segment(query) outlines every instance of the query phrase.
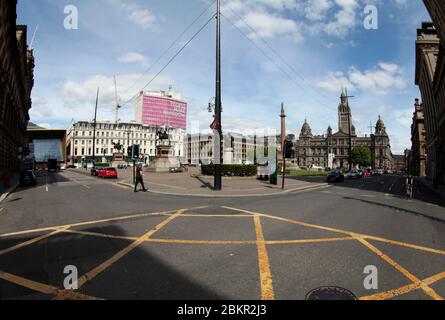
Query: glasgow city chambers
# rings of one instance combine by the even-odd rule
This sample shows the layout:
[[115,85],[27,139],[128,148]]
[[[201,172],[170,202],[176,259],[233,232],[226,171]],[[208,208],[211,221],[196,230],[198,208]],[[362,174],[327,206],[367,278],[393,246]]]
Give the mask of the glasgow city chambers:
[[369,148],[371,151],[371,160],[373,169],[390,169],[392,166],[392,155],[389,137],[384,123],[380,116],[374,128],[374,135],[361,137],[356,134],[356,129],[353,124],[351,111],[346,94],[342,92],[341,97],[341,101],[338,107],[338,131],[334,133],[330,125],[324,135],[313,135],[310,125],[306,120],[302,127],[299,138],[295,143],[295,163],[301,168],[333,168],[346,169],[349,167],[349,160],[350,140],[352,148],[361,147]]

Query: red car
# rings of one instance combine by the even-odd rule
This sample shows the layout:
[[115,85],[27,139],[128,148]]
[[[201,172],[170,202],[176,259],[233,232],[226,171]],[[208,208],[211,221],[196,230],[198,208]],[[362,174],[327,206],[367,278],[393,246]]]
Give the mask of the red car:
[[98,177],[107,178],[113,178],[117,179],[118,178],[118,174],[116,169],[114,168],[104,168],[102,169],[97,171],[97,175]]

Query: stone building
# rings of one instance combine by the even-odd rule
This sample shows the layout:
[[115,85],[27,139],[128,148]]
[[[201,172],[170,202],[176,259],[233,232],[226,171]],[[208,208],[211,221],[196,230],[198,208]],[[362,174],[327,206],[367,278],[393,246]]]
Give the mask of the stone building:
[[415,99],[415,110],[413,114],[413,120],[411,128],[411,135],[412,147],[409,154],[409,170],[412,175],[419,176],[426,176],[426,155],[425,140],[426,136],[423,104],[419,102],[419,99]]
[[392,170],[394,170],[394,172],[400,172],[405,173],[408,171],[407,166],[406,158],[405,155],[393,155],[393,161]]
[[[130,123],[122,123],[116,124],[109,121],[97,121],[96,125],[95,162],[105,162],[109,163],[113,161],[114,155],[117,151],[113,143],[123,145],[122,151],[126,156],[128,148],[134,144],[140,145],[140,151],[143,156],[142,162],[148,164],[150,160],[154,159],[156,155],[156,147],[158,143],[156,135],[157,127],[139,124],[134,122]],[[70,164],[81,164],[83,160],[91,164],[93,160],[93,139],[94,123],[83,121],[72,123],[67,134],[67,158]],[[184,144],[184,140],[185,130],[179,129],[168,128],[168,132],[172,143],[172,156],[178,158],[185,157]]]
[[32,51],[28,50],[27,43],[27,26],[16,26],[16,9],[17,1],[9,0],[11,1],[0,1],[0,171],[7,169],[11,171],[17,171],[22,165],[22,161],[26,144],[26,131],[29,118],[29,110],[31,107],[31,92],[34,82],[33,76],[34,64],[34,59]]
[[[441,44],[441,40],[438,35],[438,31],[433,23],[425,22],[417,32],[416,51],[416,72],[415,83],[419,86],[423,103],[424,119],[426,135],[426,175],[432,181],[434,186],[437,187],[445,182],[445,65],[444,48]],[[433,18],[437,21],[441,31],[444,28],[443,19],[440,14],[436,15],[433,8]],[[432,4],[435,1],[424,1]]]
[[[256,138],[251,136],[247,136],[237,133],[230,132],[230,133],[223,134],[223,141],[224,149],[223,160],[224,164],[253,164],[255,161],[255,152]],[[213,151],[214,147],[213,136],[212,134],[188,134],[186,153],[186,158],[188,163],[193,165],[204,164],[209,164],[214,162]],[[261,159],[256,159],[259,163]]]
[[295,143],[295,161],[300,168],[312,168],[316,167],[323,168],[343,168],[345,169],[349,167],[349,130],[351,134],[352,148],[359,147],[365,147],[371,149],[373,168],[390,169],[392,164],[392,156],[389,138],[384,123],[380,117],[376,124],[374,134],[370,136],[359,137],[356,133],[356,129],[352,122],[352,113],[344,92],[341,96],[341,101],[338,108],[338,131],[334,133],[330,125],[325,135],[313,135],[310,125],[306,120],[303,125],[298,139]]

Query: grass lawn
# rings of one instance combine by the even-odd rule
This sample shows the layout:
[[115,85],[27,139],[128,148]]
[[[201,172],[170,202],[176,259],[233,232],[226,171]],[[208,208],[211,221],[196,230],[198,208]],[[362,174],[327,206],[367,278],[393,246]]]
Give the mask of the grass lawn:
[[291,170],[289,175],[291,176],[295,176],[312,177],[322,177],[327,176],[328,173],[323,171],[319,172],[319,171],[298,170]]

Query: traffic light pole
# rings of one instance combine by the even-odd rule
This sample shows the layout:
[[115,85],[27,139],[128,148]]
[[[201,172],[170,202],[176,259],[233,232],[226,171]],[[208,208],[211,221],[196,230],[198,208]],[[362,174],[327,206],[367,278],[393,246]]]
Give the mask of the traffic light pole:
[[222,165],[223,161],[222,140],[222,134],[221,115],[222,109],[221,104],[221,0],[217,0],[217,12],[216,17],[217,21],[216,32],[216,81],[215,88],[216,86],[215,105],[215,122],[218,126],[218,130],[219,139],[215,139],[215,151],[219,149],[219,152],[215,152],[215,157],[219,157],[219,159],[215,158],[214,177],[214,191],[222,191]]
[[286,151],[284,146],[283,151],[283,167],[284,167],[282,175],[282,188],[284,191],[285,187],[285,181],[286,165]]

